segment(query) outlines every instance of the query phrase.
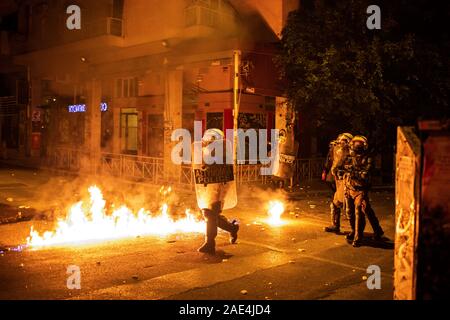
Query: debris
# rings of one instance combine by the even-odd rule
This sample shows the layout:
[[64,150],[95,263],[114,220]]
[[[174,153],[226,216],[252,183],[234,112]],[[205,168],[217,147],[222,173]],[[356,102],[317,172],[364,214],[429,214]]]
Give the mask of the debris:
[[99,262],[98,260],[96,263],[97,266],[100,266],[101,264],[100,260]]
[[178,254],[184,254],[185,252],[186,251],[182,251],[180,250],[175,252]]
[[138,280],[139,279],[138,275],[133,275],[132,278],[134,280]]
[[299,214],[295,214],[295,218],[298,218],[299,216]]
[[306,250],[304,249],[298,249],[299,252],[306,252]]
[[248,293],[248,291],[246,290],[241,290],[240,294],[241,293],[243,295],[247,295]]
[[367,276],[362,276],[362,280],[366,281],[368,278]]
[[271,297],[270,299],[267,295],[265,298],[265,300],[271,300]]
[[24,264],[22,263],[19,265],[22,269],[24,266]]
[[296,238],[292,238],[291,241],[295,242],[296,240]]
[[229,260],[227,259],[222,259],[222,262],[227,262]]
[[312,204],[311,204],[308,206],[312,209],[315,209],[316,207],[316,205]]
[[177,241],[175,240],[168,240],[167,243],[174,243]]
[[294,260],[290,260],[289,263],[291,264],[295,264],[295,261]]

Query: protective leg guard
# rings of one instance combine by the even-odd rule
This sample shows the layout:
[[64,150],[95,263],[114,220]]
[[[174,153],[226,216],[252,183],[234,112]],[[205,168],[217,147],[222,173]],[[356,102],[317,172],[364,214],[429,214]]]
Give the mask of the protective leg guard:
[[332,202],[331,201],[330,208],[331,226],[323,228],[325,232],[330,232],[339,233],[340,231],[340,208],[337,206]]
[[206,222],[206,235],[204,244],[198,249],[198,251],[203,253],[210,254],[215,254],[215,239],[217,235],[218,218],[217,216],[212,210],[204,209],[203,212]]

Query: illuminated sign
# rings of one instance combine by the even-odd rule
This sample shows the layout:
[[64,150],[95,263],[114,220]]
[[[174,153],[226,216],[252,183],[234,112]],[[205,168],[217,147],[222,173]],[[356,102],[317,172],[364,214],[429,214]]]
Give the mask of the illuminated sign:
[[[68,107],[68,111],[71,113],[79,113],[86,112],[86,104],[77,104],[73,105],[69,105]],[[100,104],[100,108],[101,112],[106,112],[108,109],[108,104],[105,102],[101,102]]]
[[85,112],[86,110],[86,105],[84,104],[79,104],[77,105],[69,105],[68,107],[68,111],[71,113]]

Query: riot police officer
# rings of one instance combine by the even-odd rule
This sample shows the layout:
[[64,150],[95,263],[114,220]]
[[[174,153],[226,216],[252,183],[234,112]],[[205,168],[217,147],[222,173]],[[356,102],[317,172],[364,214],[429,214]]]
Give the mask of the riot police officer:
[[362,136],[355,136],[350,143],[350,153],[344,161],[344,169],[345,171],[344,178],[346,209],[346,215],[350,222],[352,232],[347,236],[347,240],[351,241],[354,247],[360,246],[363,238],[363,234],[366,222],[365,219],[367,217],[374,231],[375,238],[381,238],[384,233],[374,212],[370,204],[368,194],[370,187],[370,172],[372,168],[372,160],[368,153],[368,142],[366,137]]
[[342,167],[345,160],[349,153],[349,149],[348,145],[353,137],[353,135],[349,133],[343,133],[338,136],[335,142],[332,146],[331,155],[332,162],[330,170],[336,184],[336,190],[330,204],[331,226],[323,228],[327,232],[331,232],[340,233],[340,222],[341,210],[344,205],[344,189],[343,174]]
[[336,140],[334,140],[330,142],[328,151],[322,172],[321,180],[327,183],[329,186],[332,192],[332,197],[336,191],[336,185],[334,179],[331,172],[331,168],[333,163],[333,150],[336,143]]
[[[230,233],[230,241],[232,244],[236,243],[239,229],[239,225],[236,220],[230,222],[226,217],[221,214],[223,209],[233,208],[237,203],[236,186],[234,179],[233,164],[226,164],[226,143],[231,143],[224,139],[224,135],[222,131],[218,129],[209,129],[205,133],[201,142],[202,155],[209,152],[209,148],[214,141],[219,142],[223,149],[223,162],[210,164],[205,164],[202,156],[202,163],[193,167],[197,200],[198,205],[201,210],[206,222],[206,229],[205,242],[197,251],[209,254],[215,254],[215,241],[218,227]],[[232,151],[232,148],[227,149]]]

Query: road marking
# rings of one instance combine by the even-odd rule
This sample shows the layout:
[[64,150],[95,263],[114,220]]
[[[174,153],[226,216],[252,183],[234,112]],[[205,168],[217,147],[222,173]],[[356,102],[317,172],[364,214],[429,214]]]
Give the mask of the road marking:
[[[347,268],[354,270],[357,270],[366,272],[366,268],[356,266],[320,257],[313,255],[303,253],[299,253],[299,252],[295,250],[291,250],[283,249],[272,246],[245,240],[240,240],[240,243],[246,244],[264,248],[280,253],[291,254],[295,254],[299,258],[306,258],[335,265]],[[385,272],[381,272],[382,275],[389,277],[393,277],[393,275]],[[338,247],[344,247],[349,245],[341,245]]]
[[233,259],[225,263],[205,265],[201,267],[181,272],[168,274],[132,284],[126,284],[93,291],[89,293],[72,298],[74,300],[97,299],[134,299],[138,298],[147,300],[158,299],[179,294],[197,288],[208,287],[220,283],[229,281],[246,276],[255,272],[283,265],[288,264],[292,257],[284,253],[270,251],[255,255]]

